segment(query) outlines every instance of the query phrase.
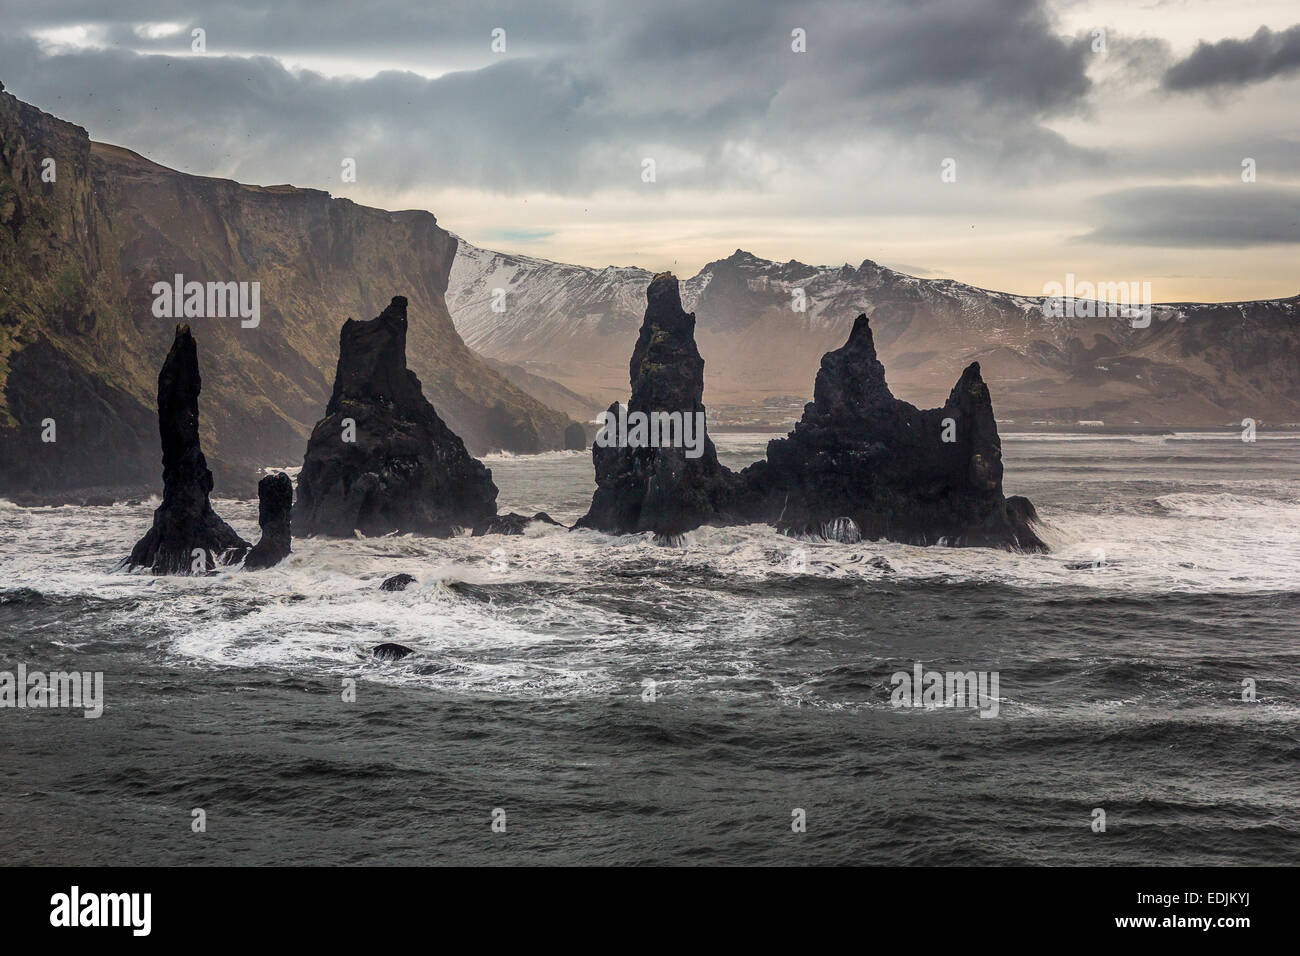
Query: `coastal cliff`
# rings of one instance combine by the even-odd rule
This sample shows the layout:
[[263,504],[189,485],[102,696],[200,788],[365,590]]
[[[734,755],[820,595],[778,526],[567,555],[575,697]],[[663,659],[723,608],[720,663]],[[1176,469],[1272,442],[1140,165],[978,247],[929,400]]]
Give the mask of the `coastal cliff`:
[[[448,424],[478,453],[499,449],[522,453],[563,448],[570,418],[538,402],[478,358],[457,335],[443,299],[457,244],[428,211],[387,212],[296,186],[254,186],[176,172],[119,147],[91,142],[86,131],[0,92],[0,493],[22,500],[54,500],[78,491],[147,492],[159,446],[151,407],[154,374],[167,353],[176,316],[156,316],[156,282],[257,283],[260,309],[255,325],[235,317],[185,317],[204,350],[206,409],[202,428],[213,472],[228,492],[253,496],[261,467],[296,461],[329,392],[338,315],[376,315],[397,287],[409,297],[411,365]],[[55,419],[57,441],[42,440],[44,421]]]

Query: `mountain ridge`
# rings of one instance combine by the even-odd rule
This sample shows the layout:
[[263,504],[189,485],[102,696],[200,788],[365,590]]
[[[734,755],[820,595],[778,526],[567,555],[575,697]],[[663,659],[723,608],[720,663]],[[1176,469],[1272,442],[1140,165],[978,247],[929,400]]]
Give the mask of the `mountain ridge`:
[[[813,266],[794,260],[778,263],[739,249],[681,282],[683,306],[699,314],[698,343],[710,370],[706,386],[710,405],[753,408],[778,395],[806,395],[822,355],[842,342],[860,311],[871,316],[878,343],[901,397],[923,405],[943,393],[965,364],[978,359],[1000,397],[999,412],[1012,420],[1051,420],[1065,424],[1088,420],[1165,425],[1222,424],[1245,417],[1300,421],[1300,296],[1222,303],[1154,302],[1149,329],[1134,328],[1127,317],[1048,316],[1042,298],[984,289],[954,279],[913,277],[866,259],[856,266]],[[583,267],[482,249],[462,239],[448,284],[454,320],[469,345],[493,360],[516,364],[602,402],[617,399],[620,389],[618,363],[604,359],[630,347],[639,320],[635,309],[624,305],[651,275],[638,267]],[[487,289],[504,288],[515,309],[496,314],[483,308]],[[792,291],[803,288],[806,312],[791,311]],[[569,345],[579,335],[584,347],[575,357]]]

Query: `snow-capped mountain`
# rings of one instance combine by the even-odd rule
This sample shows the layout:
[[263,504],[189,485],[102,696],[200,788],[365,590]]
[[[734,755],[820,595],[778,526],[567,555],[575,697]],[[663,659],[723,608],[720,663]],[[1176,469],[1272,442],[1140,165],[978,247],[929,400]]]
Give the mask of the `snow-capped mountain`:
[[645,308],[645,291],[652,274],[634,267],[591,268],[484,250],[460,238],[447,293],[448,306],[460,334],[470,348],[496,360],[524,367],[527,371],[549,377],[580,393],[602,393],[607,388],[627,391],[627,361]]
[[[682,281],[683,305],[697,314],[697,342],[706,362],[706,401],[715,406],[756,406],[780,396],[809,398],[821,356],[843,344],[858,313],[870,315],[878,349],[896,395],[923,406],[938,404],[969,361],[979,361],[1001,418],[1069,422],[1086,419],[1118,424],[1213,424],[1249,417],[1272,421],[1300,421],[1300,297],[1229,304],[1168,303],[1152,307],[1149,323],[1128,314],[1096,315],[1066,299],[1063,316],[1044,309],[1044,299],[981,289],[949,279],[924,279],[905,275],[872,262],[834,267],[773,262],[740,250]],[[461,239],[446,296],[455,326],[472,349],[554,380],[592,399],[593,408],[627,396],[629,359],[643,313],[650,271],[631,267],[590,268],[483,250]]]

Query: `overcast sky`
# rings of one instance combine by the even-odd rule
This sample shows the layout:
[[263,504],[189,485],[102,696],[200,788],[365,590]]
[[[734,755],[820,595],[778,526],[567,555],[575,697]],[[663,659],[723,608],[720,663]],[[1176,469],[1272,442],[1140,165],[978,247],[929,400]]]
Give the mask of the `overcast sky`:
[[[768,258],[830,265],[872,259],[905,271],[1033,295],[1069,272],[1092,281],[1151,281],[1156,300],[1222,300],[1292,295],[1300,291],[1300,9],[1295,0],[860,0],[780,4],[771,0],[577,0],[297,2],[0,2],[0,80],[17,96],[172,168],[259,184],[296,183],[386,208],[429,208],[445,227],[482,246],[595,266],[632,264],[687,274],[739,247]],[[356,182],[342,182],[343,159],[356,162]],[[1242,182],[1245,159],[1254,159],[1255,182]],[[194,52],[193,30],[204,30],[205,52]],[[495,30],[504,30],[504,51],[493,50]]]

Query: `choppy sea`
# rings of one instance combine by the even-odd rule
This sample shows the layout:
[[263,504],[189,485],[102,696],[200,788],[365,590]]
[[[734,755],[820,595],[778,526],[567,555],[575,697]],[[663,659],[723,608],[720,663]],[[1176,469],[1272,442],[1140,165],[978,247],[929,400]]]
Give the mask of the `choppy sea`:
[[[1049,555],[790,539],[762,526],[697,530],[679,547],[537,525],[524,537],[295,540],[293,556],[272,571],[164,578],[110,572],[149,525],[154,504],[25,509],[0,501],[0,670],[103,672],[104,712],[97,720],[70,709],[0,709],[0,822],[7,864],[684,863],[751,864],[1298,864],[1300,847],[1300,439],[1188,433],[1169,436],[1004,435],[1007,494],[1028,494],[1044,519]],[[594,484],[589,452],[488,458],[505,509],[574,521],[587,507]],[[960,707],[893,707],[892,674],[922,669],[998,674],[997,717]],[[723,462],[738,468],[762,456],[766,435],[715,435]],[[256,502],[215,499],[215,508],[245,537],[256,541]],[[395,641],[418,651],[400,662],[374,661],[367,648]],[[401,571],[417,579],[405,592],[380,592],[380,581]]]

